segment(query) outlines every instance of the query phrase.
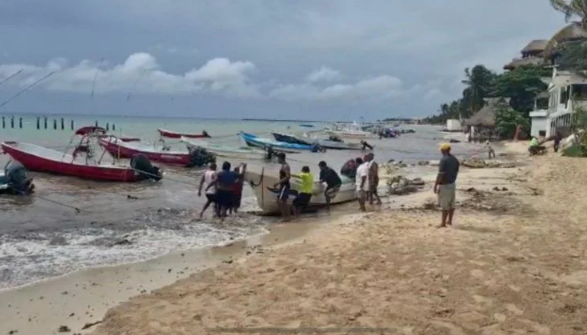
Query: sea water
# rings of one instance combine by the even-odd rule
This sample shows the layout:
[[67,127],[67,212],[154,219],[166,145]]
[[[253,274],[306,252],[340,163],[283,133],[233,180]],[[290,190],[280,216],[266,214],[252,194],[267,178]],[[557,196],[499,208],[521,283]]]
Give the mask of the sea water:
[[[35,173],[36,197],[0,197],[0,290],[69,273],[83,268],[139,261],[180,250],[226,244],[231,241],[266,232],[266,228],[273,220],[255,215],[259,208],[251,190],[245,186],[241,211],[238,218],[226,220],[223,224],[210,218],[211,212],[201,221],[197,219],[205,198],[196,196],[202,170],[163,166],[167,174],[161,182],[121,183],[101,183],[60,176]],[[207,120],[166,118],[63,116],[50,116],[47,129],[36,130],[36,116],[23,116],[23,129],[0,129],[0,140],[24,141],[64,151],[73,134],[69,120],[74,119],[76,128],[94,124],[97,119],[100,126],[117,126],[113,134],[138,137],[147,142],[155,142],[159,137],[156,128],[162,128],[179,132],[200,133],[205,129],[212,137],[209,142],[233,146],[244,146],[237,134],[241,131],[255,133],[260,136],[271,137],[270,132],[301,132],[309,130],[293,122],[267,122],[232,120]],[[392,159],[412,162],[438,158],[437,147],[443,138],[436,127],[415,126],[416,133],[403,135],[396,139],[369,140],[375,147],[376,160],[382,162]],[[310,153],[292,154],[288,158],[294,172],[307,164],[315,174],[318,170],[317,163],[322,160],[338,170],[346,160],[359,156],[360,152],[328,150],[325,154]],[[167,139],[174,149],[186,149],[178,140]],[[249,161],[250,169],[259,169],[265,165],[261,162]],[[58,130],[53,129],[53,119],[58,119]],[[0,164],[7,162],[8,157],[0,155]],[[65,119],[65,130],[61,130],[61,117]],[[316,128],[322,128],[327,124],[315,123]],[[232,159],[233,166],[241,162]],[[79,208],[79,213],[67,206]],[[19,127],[17,115],[14,126]],[[454,151],[460,151],[457,144]]]

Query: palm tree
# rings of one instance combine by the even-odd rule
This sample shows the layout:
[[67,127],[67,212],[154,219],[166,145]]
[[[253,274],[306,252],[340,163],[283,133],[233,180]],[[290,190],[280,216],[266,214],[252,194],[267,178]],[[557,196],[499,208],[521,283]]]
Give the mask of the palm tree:
[[587,27],[587,0],[550,0],[550,4],[555,10],[560,12],[565,15],[565,21],[569,22],[572,17],[576,16],[581,19],[581,24],[583,28]]
[[467,86],[463,94],[464,99],[466,99],[470,110],[470,114],[474,113],[483,107],[484,103],[483,98],[485,98],[491,90],[495,78],[495,74],[482,65],[476,65],[470,71],[469,67],[465,69],[465,79],[461,82]]

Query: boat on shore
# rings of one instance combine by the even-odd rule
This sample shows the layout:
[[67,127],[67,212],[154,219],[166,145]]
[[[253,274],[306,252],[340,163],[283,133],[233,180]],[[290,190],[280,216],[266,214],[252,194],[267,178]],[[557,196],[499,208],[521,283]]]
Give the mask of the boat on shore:
[[344,142],[343,140],[319,139],[280,133],[272,133],[276,141],[314,146],[316,144],[323,148],[327,149],[338,150],[362,150],[362,144],[358,143],[352,143]]
[[[2,150],[24,166],[27,170],[75,177],[100,181],[131,182],[136,182],[148,179],[158,180],[162,178],[162,174],[158,167],[153,166],[147,161],[141,160],[139,166],[108,164],[94,161],[90,162],[90,157],[87,147],[83,146],[78,146],[73,154],[65,153],[28,143],[10,141],[1,143]],[[85,160],[77,154],[86,151]]]
[[167,130],[159,128],[160,129],[157,129],[161,137],[179,139],[183,137],[188,138],[210,138],[209,134],[205,131],[204,130],[201,134],[197,134],[183,133]]
[[257,149],[253,147],[243,147],[243,148],[227,146],[219,144],[210,143],[202,140],[191,140],[182,136],[181,141],[187,145],[188,151],[195,147],[199,147],[205,149],[210,152],[220,157],[234,158],[245,159],[263,159],[267,157],[267,152],[262,150]]
[[[245,174],[245,179],[251,187],[257,200],[258,205],[265,213],[272,214],[279,213],[277,198],[279,191],[273,187],[278,181],[277,171],[270,175],[263,168],[260,173],[248,170]],[[356,200],[355,181],[341,175],[342,185],[340,190],[334,199],[331,200],[331,205],[339,204]],[[324,196],[325,186],[319,183],[315,183],[314,188],[313,195],[307,208],[318,208],[326,206],[326,200]],[[292,189],[295,190],[298,184],[298,180],[292,177]],[[293,199],[298,191],[290,192],[289,198]]]
[[100,138],[99,144],[114,157],[118,159],[129,159],[138,154],[144,154],[149,160],[166,164],[172,164],[187,165],[191,160],[189,150],[179,151],[166,150],[165,146],[160,147],[160,148],[155,145],[150,145],[139,142],[125,142],[113,136],[105,138]]
[[313,151],[315,148],[311,145],[290,143],[278,141],[273,140],[265,138],[261,138],[255,135],[248,133],[241,132],[240,135],[245,142],[248,146],[261,148],[265,149],[270,148],[274,149],[275,151],[279,151],[287,153],[298,153],[302,151]]

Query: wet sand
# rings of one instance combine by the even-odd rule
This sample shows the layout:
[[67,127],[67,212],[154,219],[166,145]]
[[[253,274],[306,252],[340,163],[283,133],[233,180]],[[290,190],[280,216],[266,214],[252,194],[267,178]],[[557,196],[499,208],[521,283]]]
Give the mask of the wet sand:
[[436,229],[440,213],[427,204],[434,199],[432,194],[416,193],[420,205],[403,206],[404,210],[393,210],[369,214],[364,218],[331,223],[326,228],[310,233],[303,243],[297,243],[262,254],[252,254],[233,262],[205,270],[152,293],[139,296],[110,310],[93,334],[142,334],[280,333],[297,331],[312,334],[312,327],[332,330],[331,334],[344,334],[350,327],[365,332],[396,334],[580,334],[587,330],[586,305],[587,264],[584,260],[587,241],[584,222],[587,207],[578,204],[587,194],[585,189],[587,161],[551,156],[526,158],[530,165],[524,168],[463,170],[459,179],[459,205],[454,228]]

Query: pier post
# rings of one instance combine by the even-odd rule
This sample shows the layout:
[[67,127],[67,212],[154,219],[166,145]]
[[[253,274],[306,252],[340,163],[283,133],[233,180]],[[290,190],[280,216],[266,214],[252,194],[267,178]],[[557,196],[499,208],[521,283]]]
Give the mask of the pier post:
[[47,129],[48,127],[48,120],[46,116],[44,118],[44,129]]
[[58,129],[57,128],[57,119],[54,119],[53,126],[54,130]]
[[19,119],[19,128],[22,129],[23,127],[23,119],[21,116]]
[[72,118],[71,123],[71,130],[74,130],[74,121]]
[[11,128],[14,129],[14,116],[11,116]]
[[116,129],[115,124],[112,124],[112,130],[115,131]]
[[65,128],[64,118],[61,118],[60,122],[61,120],[61,130],[64,130]]
[[41,117],[37,116],[37,123],[36,123],[38,131],[40,128],[40,118]]
[[2,116],[2,127],[4,130],[5,126],[5,116]]
[[106,126],[106,130],[109,131],[109,124],[107,121]]
[[98,127],[98,122],[96,119],[95,123],[95,127]]

